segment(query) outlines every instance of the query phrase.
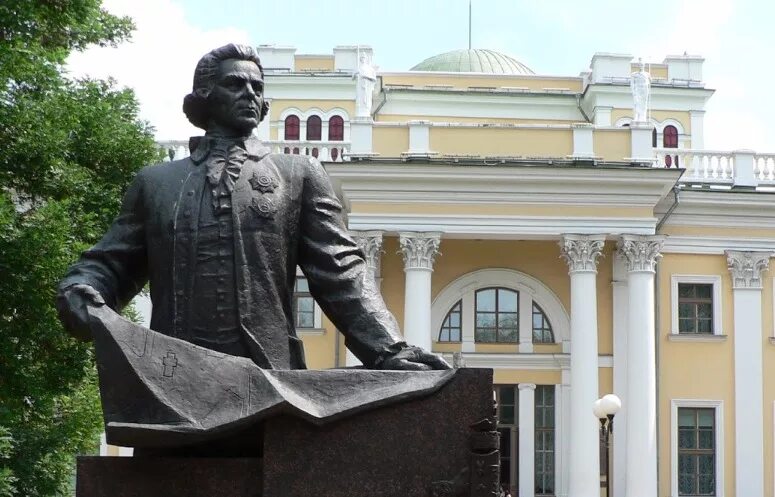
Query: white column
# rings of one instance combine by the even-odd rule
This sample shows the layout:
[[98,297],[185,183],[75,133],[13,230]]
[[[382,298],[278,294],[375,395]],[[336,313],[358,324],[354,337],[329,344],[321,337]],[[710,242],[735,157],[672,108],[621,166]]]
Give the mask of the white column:
[[597,261],[604,244],[604,236],[564,235],[560,243],[562,256],[568,262],[571,287],[571,345],[570,368],[570,447],[568,496],[573,497],[600,497],[599,463],[599,446],[598,421],[592,411],[594,402],[598,397],[598,343],[596,285]]
[[519,396],[518,404],[519,408],[519,497],[534,497],[535,487],[535,460],[534,456],[535,450],[535,393],[536,385],[528,383],[518,384]]
[[405,339],[409,344],[419,346],[427,350],[431,350],[431,277],[435,258],[439,253],[440,233],[414,233],[401,233],[399,238],[400,250],[404,260],[405,270],[405,290],[404,323],[403,331]]
[[570,372],[569,367],[562,367],[561,372],[561,384],[555,387],[556,400],[555,449],[555,473],[556,497],[568,497],[570,446],[569,436],[570,428]]
[[628,313],[629,302],[626,267],[622,258],[618,257],[613,261],[613,303],[613,391],[622,401],[622,408],[616,415],[616,433],[612,441],[612,457],[610,461],[613,475],[611,489],[612,495],[618,497],[624,497],[625,479],[626,427],[627,423],[627,347]]
[[618,255],[624,259],[627,269],[628,299],[630,303],[628,311],[627,364],[627,406],[625,472],[625,496],[630,497],[657,497],[656,365],[655,338],[655,309],[654,286],[655,267],[665,238],[657,236],[642,236],[624,235],[619,243]]
[[768,270],[769,259],[772,254],[768,252],[749,252],[727,251],[726,255],[732,281],[734,309],[734,369],[735,391],[735,495],[742,496],[764,495],[763,409],[762,346],[762,272]]
[[[380,276],[381,272],[381,260],[383,235],[381,231],[353,231],[349,232],[364,254],[366,263],[370,274],[374,281],[374,287],[379,293],[381,280]],[[361,361],[347,348],[345,360],[345,365],[349,367],[362,365]]]

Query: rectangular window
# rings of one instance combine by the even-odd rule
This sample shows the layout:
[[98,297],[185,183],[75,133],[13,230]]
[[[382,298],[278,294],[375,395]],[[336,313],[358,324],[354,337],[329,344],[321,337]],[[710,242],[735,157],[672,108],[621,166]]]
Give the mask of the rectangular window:
[[713,317],[713,284],[687,283],[678,283],[678,330],[680,334],[714,334]]
[[555,385],[538,385],[535,392],[535,496],[549,496],[554,495],[555,489],[555,410]]
[[[535,496],[555,496],[555,385],[537,385],[535,392],[534,417],[535,421],[534,460],[535,466],[534,482]],[[500,385],[495,387],[496,400],[498,405],[497,419],[501,442],[500,448],[501,466],[501,485],[504,491],[508,490],[512,495],[517,496],[519,481],[519,398],[517,385]]]
[[509,490],[512,495],[516,495],[518,484],[518,442],[519,438],[518,427],[518,389],[516,385],[501,385],[495,387],[496,401],[498,406],[497,413],[498,430],[500,435],[500,477],[502,489]]
[[722,329],[722,277],[718,275],[695,275],[673,274],[671,278],[671,328],[670,339],[681,341],[693,340],[704,341],[717,341],[725,339]]
[[297,276],[294,289],[293,303],[295,314],[296,328],[315,328],[315,307],[314,300],[309,292],[308,282],[306,278],[302,276]]
[[716,478],[716,410],[712,408],[679,407],[677,411],[677,429],[678,495],[683,496],[715,496],[717,487]]

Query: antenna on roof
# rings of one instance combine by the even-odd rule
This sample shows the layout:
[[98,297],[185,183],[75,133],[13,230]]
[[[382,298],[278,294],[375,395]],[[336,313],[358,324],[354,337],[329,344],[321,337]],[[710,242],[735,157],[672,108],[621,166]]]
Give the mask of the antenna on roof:
[[470,51],[472,47],[472,17],[472,0],[469,0],[469,40],[468,47]]

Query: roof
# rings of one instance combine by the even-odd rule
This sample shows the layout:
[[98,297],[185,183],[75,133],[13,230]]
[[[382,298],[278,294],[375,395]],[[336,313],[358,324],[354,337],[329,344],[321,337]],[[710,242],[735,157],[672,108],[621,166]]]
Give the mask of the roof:
[[531,75],[536,74],[531,69],[514,58],[494,50],[480,49],[464,49],[443,53],[424,60],[410,69],[412,71],[453,72],[466,72],[513,75]]

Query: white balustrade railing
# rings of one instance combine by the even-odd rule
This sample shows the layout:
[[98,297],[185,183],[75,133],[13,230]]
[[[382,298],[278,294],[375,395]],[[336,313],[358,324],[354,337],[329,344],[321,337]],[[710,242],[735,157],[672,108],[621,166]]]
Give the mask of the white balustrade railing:
[[769,184],[775,184],[775,153],[764,154],[754,153],[753,156],[753,162],[754,174],[760,183]]
[[282,153],[304,155],[310,155],[315,157],[324,162],[340,162],[348,160],[347,156],[350,151],[350,143],[341,141],[304,141],[282,140],[272,140],[263,142],[271,148],[273,153]]
[[770,186],[775,185],[775,153],[758,153],[748,150],[723,151],[691,149],[655,148],[655,156],[654,167],[670,168],[674,167],[687,169],[681,180],[682,182],[693,183],[727,184],[732,186],[753,187],[760,185]]
[[680,180],[684,182],[709,183],[733,183],[735,176],[735,152],[693,149],[655,148],[656,157],[654,166],[666,168],[683,168],[687,170]]
[[[350,143],[339,141],[303,141],[271,140],[263,143],[270,148],[273,153],[283,153],[313,156],[324,162],[340,162],[348,160],[347,155],[350,151]],[[164,161],[178,160],[190,156],[188,141],[175,140],[158,142],[159,147],[166,151]]]
[[189,148],[189,144],[188,140],[169,140],[167,141],[160,141],[156,143],[165,153],[164,162],[168,162],[174,160],[179,160],[189,156],[190,155]]

